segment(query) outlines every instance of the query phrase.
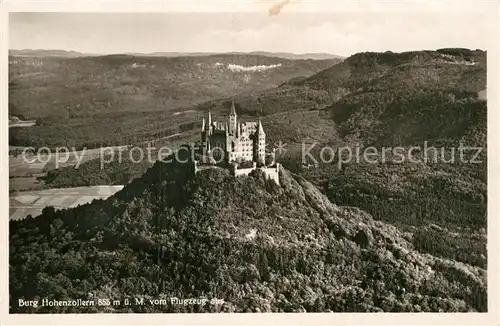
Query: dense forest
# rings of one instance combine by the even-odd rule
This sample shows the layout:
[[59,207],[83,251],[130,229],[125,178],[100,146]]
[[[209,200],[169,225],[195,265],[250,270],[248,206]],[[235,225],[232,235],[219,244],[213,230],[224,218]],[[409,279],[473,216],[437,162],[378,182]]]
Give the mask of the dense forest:
[[[206,170],[193,176],[190,164],[158,163],[108,200],[99,200],[70,210],[55,210],[48,206],[38,218],[10,222],[10,312],[231,312],[408,311],[486,311],[486,270],[450,260],[420,253],[410,242],[412,235],[375,219],[359,209],[334,205],[310,183],[301,177],[282,169],[279,185],[257,172],[248,177],[234,178],[224,169]],[[156,299],[168,297],[222,299],[224,304],[190,305],[185,306],[168,303],[163,305],[143,304],[78,307],[18,307],[18,298],[29,300],[111,299],[123,302],[128,298]]]
[[[130,183],[133,179],[141,176],[151,165],[146,159],[137,163],[138,159],[132,155],[127,151],[123,151],[123,160],[111,160],[101,167],[101,162],[100,158],[87,161],[83,163],[77,168],[74,166],[63,167],[58,169],[49,170],[46,175],[39,178],[48,186],[55,188],[61,188],[87,186],[94,185],[124,185]],[[131,156],[135,161],[130,160]]]

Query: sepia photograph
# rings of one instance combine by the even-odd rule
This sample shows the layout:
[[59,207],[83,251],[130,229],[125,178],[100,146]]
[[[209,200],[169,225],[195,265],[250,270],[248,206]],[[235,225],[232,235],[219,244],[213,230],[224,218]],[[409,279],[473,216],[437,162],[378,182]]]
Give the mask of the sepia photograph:
[[393,11],[299,12],[300,1],[268,1],[254,12],[8,12],[8,203],[8,267],[8,314],[110,314],[263,313],[488,313],[488,206],[487,93],[499,90],[486,87],[492,26],[488,11],[397,12]]

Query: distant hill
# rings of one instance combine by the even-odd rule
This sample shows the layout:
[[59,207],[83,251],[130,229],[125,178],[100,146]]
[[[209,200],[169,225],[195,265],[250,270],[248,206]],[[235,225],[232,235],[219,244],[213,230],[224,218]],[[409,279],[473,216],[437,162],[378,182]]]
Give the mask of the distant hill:
[[[390,225],[375,220],[361,209],[334,205],[308,181],[285,170],[280,173],[280,187],[259,173],[236,179],[224,170],[207,170],[193,176],[190,164],[164,164],[158,162],[141,177],[107,200],[95,200],[89,204],[66,210],[55,210],[48,206],[38,218],[9,222],[9,292],[11,313],[152,312],[294,312],[462,312],[487,310],[486,270],[421,252],[411,245],[412,234],[402,232]],[[144,298],[144,305],[47,306],[27,307],[17,305],[18,297],[25,300],[46,299],[84,300],[101,298],[124,301]],[[219,304],[192,305],[172,304],[169,297],[220,299]],[[151,304],[150,300],[166,299],[163,304]]]
[[81,53],[76,51],[56,50],[38,49],[21,49],[19,50],[13,49],[8,51],[10,56],[29,57],[54,57],[71,58],[87,56],[91,56],[92,54]]
[[281,52],[283,53],[275,52],[268,52],[256,51],[254,52],[250,52],[250,54],[255,54],[267,56],[278,57],[293,60],[303,59],[304,60],[310,59],[315,60],[340,59],[345,59],[345,57],[333,54],[327,53],[307,53],[301,54],[287,53]]
[[[475,114],[484,114],[484,108],[477,110],[470,109],[471,104],[478,99],[479,91],[483,99],[486,86],[486,52],[478,50],[474,51],[463,49],[442,49],[435,51],[419,51],[400,53],[362,53],[356,54],[331,67],[306,78],[297,77],[286,82],[276,88],[263,91],[252,97],[242,95],[236,98],[242,113],[253,115],[269,115],[298,110],[318,109],[332,118],[340,132],[345,136],[361,133],[360,138],[365,142],[385,142],[386,144],[404,139],[405,144],[430,136],[435,140],[448,132],[458,132],[448,137],[456,140],[465,135],[481,118]],[[213,111],[224,110],[227,99],[213,101],[200,105],[199,109],[204,111],[211,107]],[[460,119],[466,128],[457,121],[446,126],[440,126],[441,120],[434,117],[448,115],[448,119]],[[461,110],[452,109],[457,105],[462,106]],[[430,102],[446,104],[436,106]],[[403,105],[409,108],[403,110]],[[462,110],[468,112],[466,116]]]
[[[139,57],[128,55],[117,55],[67,58],[57,57],[22,57],[10,56],[9,61],[10,104],[18,108],[16,114],[32,117],[40,117],[59,114],[62,106],[66,112],[68,107],[81,116],[89,113],[86,108],[98,112],[171,110],[179,107],[192,105],[215,98],[243,93],[252,94],[278,85],[296,76],[309,76],[338,62],[341,60],[290,60],[256,55],[238,54],[225,54],[199,57]],[[25,89],[36,88],[40,91],[26,93]]]
[[[275,87],[292,78],[300,76],[307,77],[340,61],[336,60],[291,60],[255,55],[224,54],[199,57],[140,57],[125,55],[68,58],[56,57],[9,57],[9,102],[10,114],[40,121],[40,126],[33,126],[30,131],[16,130],[10,134],[12,145],[33,144],[32,138],[37,138],[36,143],[50,143],[54,146],[63,145],[76,136],[78,143],[94,146],[104,140],[116,141],[123,136],[122,130],[137,134],[157,130],[159,123],[169,124],[172,113],[212,99],[246,94],[250,96],[266,89]],[[56,122],[60,126],[55,129],[45,127]]]
[[[281,58],[291,60],[320,60],[343,59],[344,57],[333,54],[325,53],[309,53],[299,54],[280,52],[252,51],[254,52],[157,52],[147,53],[131,52],[123,53],[124,55],[153,57],[192,57],[230,54],[237,55],[256,55]],[[90,56],[101,56],[98,54],[82,53],[75,51],[58,50],[38,49],[13,49],[9,51],[9,55],[15,56],[36,57],[64,57],[68,58]],[[120,55],[118,52],[116,55]]]
[[213,52],[156,52],[148,53],[132,52],[123,53],[126,55],[140,56],[149,57],[195,57],[208,56],[217,55],[221,53]]
[[245,52],[231,52],[227,53],[205,52],[158,52],[143,54],[145,53],[127,53],[127,54],[139,56],[158,56],[169,57],[192,56],[199,56],[218,55],[225,54],[246,55],[244,54],[252,55],[256,55],[281,58],[291,60],[323,60],[340,59],[344,59],[344,57],[333,54],[325,53],[309,53],[299,54],[280,52],[253,51],[252,51],[247,53]]
[[333,119],[345,135],[357,135],[366,142],[388,145],[427,141],[450,141],[455,143],[463,137],[469,137],[469,141],[485,143],[486,105],[477,95],[486,88],[486,53],[481,51],[472,51],[444,49],[439,51],[412,52],[399,54],[385,53],[365,53],[352,56],[341,67],[327,69],[308,79],[302,83],[306,88],[323,93],[328,98],[335,100],[328,109]]

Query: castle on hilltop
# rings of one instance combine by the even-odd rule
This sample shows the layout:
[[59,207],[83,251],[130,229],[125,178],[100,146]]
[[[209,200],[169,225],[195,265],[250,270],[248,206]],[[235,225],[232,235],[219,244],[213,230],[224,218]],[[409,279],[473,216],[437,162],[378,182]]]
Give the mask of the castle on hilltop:
[[207,120],[203,117],[201,132],[201,145],[199,153],[202,160],[195,160],[194,165],[194,173],[205,169],[218,168],[222,167],[219,163],[232,166],[232,172],[235,177],[249,175],[252,171],[259,170],[263,172],[268,179],[273,179],[279,186],[279,176],[280,164],[275,162],[275,158],[274,149],[268,157],[272,160],[266,162],[266,136],[260,119],[256,122],[246,122],[238,123],[234,102],[232,102],[229,116],[226,122],[218,122],[212,119],[211,111],[209,111]]
[[228,120],[225,122],[212,121],[211,111],[208,114],[208,121],[203,118],[201,134],[201,141],[202,151],[206,153],[214,152],[213,155],[223,155],[226,162],[230,163],[247,161],[256,162],[261,164],[265,164],[265,156],[266,136],[263,128],[260,119],[256,122],[248,122],[238,123],[234,102],[232,102],[230,114]]

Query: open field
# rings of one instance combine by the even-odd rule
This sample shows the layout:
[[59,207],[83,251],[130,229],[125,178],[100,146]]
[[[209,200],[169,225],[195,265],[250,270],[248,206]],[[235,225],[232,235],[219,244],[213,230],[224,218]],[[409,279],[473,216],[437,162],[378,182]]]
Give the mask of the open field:
[[10,123],[9,124],[9,128],[18,127],[30,127],[36,125],[36,121],[22,121],[24,122]]
[[64,209],[74,207],[88,203],[95,199],[105,199],[119,191],[124,187],[120,185],[114,186],[99,186],[83,187],[59,189],[51,189],[36,191],[32,191],[18,192],[11,194],[9,201],[9,215],[11,220],[25,219],[29,214],[33,217],[40,215],[43,209],[48,206],[52,206],[57,209]]
[[18,117],[14,116],[10,117],[9,118],[9,122],[8,120],[9,126],[9,128],[18,127],[30,127],[36,125],[36,120],[23,120]]
[[[93,149],[88,149],[80,151],[75,151],[66,153],[61,151],[58,159],[54,152],[52,155],[42,154],[27,157],[23,158],[22,150],[18,146],[17,149],[21,151],[21,155],[9,155],[9,177],[28,177],[45,174],[47,171],[58,168],[76,165],[79,161],[81,163],[101,157],[101,148]],[[112,148],[116,150],[127,146],[117,146]],[[108,148],[102,149],[103,153],[109,152]],[[56,168],[56,161],[59,160],[58,166]]]
[[34,190],[38,190],[45,189],[46,187],[45,183],[41,180],[39,180],[37,176],[28,176],[24,177],[13,177],[9,178],[9,191],[10,193],[18,191]]

